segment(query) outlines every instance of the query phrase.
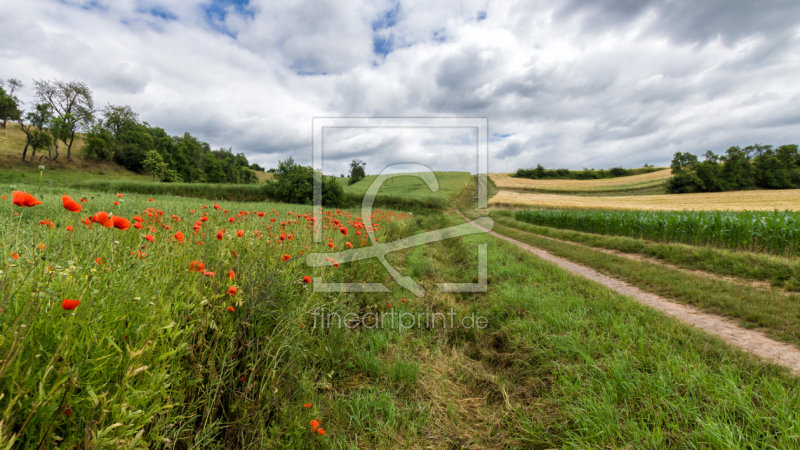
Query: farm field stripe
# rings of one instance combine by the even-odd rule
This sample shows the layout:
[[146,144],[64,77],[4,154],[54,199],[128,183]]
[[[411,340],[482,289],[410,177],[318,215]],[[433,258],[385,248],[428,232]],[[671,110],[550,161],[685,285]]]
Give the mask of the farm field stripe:
[[[659,310],[686,323],[691,324],[707,332],[718,336],[725,341],[757,356],[790,369],[795,374],[800,373],[800,351],[791,345],[773,340],[756,331],[745,329],[722,317],[702,312],[698,308],[671,302],[664,298],[644,291],[623,281],[615,279],[599,273],[592,269],[553,255],[545,251],[511,238],[473,224],[474,226],[530,252],[571,272],[602,284],[624,295],[632,297],[641,303]],[[459,211],[459,215],[470,223],[473,223]]]
[[[675,264],[645,253],[615,248],[613,246],[605,247],[606,246],[593,245],[566,237],[554,237],[541,232],[536,228],[546,228],[533,225],[529,229],[524,227],[529,224],[511,219],[501,219],[496,222],[506,226],[521,231],[534,234],[540,237],[554,241],[576,245],[590,249],[636,261],[645,261],[686,273],[697,274],[725,282],[741,284],[760,289],[769,290],[773,287],[766,278],[747,278],[739,276],[729,275],[723,275],[710,270],[699,269]],[[549,229],[551,230],[562,231],[557,229]]]

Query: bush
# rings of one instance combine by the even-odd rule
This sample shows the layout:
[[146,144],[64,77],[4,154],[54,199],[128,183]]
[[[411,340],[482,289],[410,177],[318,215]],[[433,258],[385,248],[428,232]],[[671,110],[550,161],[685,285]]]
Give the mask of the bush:
[[342,186],[332,177],[327,177],[309,167],[298,164],[291,158],[280,162],[277,170],[275,179],[265,184],[270,199],[286,203],[305,204],[313,204],[313,181],[315,176],[322,178],[322,204],[327,207],[340,207],[345,205],[346,201]]

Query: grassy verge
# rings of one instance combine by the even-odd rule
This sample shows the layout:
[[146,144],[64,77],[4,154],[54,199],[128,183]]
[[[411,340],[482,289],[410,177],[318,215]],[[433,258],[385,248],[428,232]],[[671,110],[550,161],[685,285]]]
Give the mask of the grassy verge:
[[213,200],[260,202],[268,201],[267,190],[264,184],[236,185],[232,184],[188,183],[171,183],[127,181],[91,180],[83,182],[76,183],[74,187],[98,191],[115,193],[122,192],[149,195],[165,195],[202,198]]
[[498,217],[498,222],[509,227],[553,238],[575,242],[594,247],[616,250],[626,253],[646,255],[689,270],[704,270],[715,274],[753,280],[767,281],[790,291],[800,291],[800,261],[751,252],[735,252],[709,247],[659,243],[635,238],[601,235],[535,225],[515,220],[506,214],[492,212],[492,216]]
[[681,303],[694,305],[708,312],[739,319],[741,325],[750,328],[760,327],[769,335],[777,339],[797,345],[800,341],[800,295],[772,290],[768,291],[719,280],[644,261],[636,261],[569,243],[556,241],[524,231],[497,224],[494,231],[545,250],[555,255],[589,267],[614,277],[622,279],[644,290],[671,298]]
[[[326,395],[326,405],[357,404],[337,419],[336,429],[346,434],[336,447],[388,448],[392,446],[459,448],[673,448],[796,447],[800,445],[794,426],[800,415],[800,382],[781,368],[761,363],[715,339],[592,282],[570,274],[511,245],[484,235],[415,248],[404,258],[402,271],[420,281],[428,290],[428,296],[398,304],[401,312],[454,311],[456,327],[418,328],[375,331],[363,330],[361,353],[377,354],[378,363],[362,361],[362,375],[355,375],[364,384],[354,391],[348,382],[336,386]],[[475,245],[488,241],[488,294],[435,292],[434,281],[476,281]],[[454,219],[438,216],[425,218],[421,228],[439,228],[457,223]],[[457,326],[471,315],[488,318],[486,328]],[[358,354],[351,356],[354,365],[363,358]],[[365,419],[371,412],[374,424]]]

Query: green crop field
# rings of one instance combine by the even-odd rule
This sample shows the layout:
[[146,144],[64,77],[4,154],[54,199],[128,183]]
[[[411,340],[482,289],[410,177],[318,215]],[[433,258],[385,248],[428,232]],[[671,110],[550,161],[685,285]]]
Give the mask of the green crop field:
[[677,242],[694,245],[706,245],[735,250],[744,250],[769,253],[781,256],[800,256],[800,212],[789,211],[757,212],[748,211],[740,212],[706,211],[695,212],[687,211],[680,212],[640,211],[563,210],[525,210],[516,212],[515,216],[517,220],[539,225],[607,235],[625,236],[665,242]]

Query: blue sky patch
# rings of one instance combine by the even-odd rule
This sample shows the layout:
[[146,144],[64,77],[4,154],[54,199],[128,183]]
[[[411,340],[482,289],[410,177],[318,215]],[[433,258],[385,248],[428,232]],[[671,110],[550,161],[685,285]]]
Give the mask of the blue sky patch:
[[166,8],[159,6],[152,8],[147,12],[152,15],[160,18],[166,20],[177,20],[177,16]]
[[393,27],[398,22],[401,9],[400,3],[396,3],[393,8],[383,13],[380,18],[372,23],[372,27],[373,31],[389,28]]
[[390,53],[393,49],[393,41],[392,37],[375,36],[373,39],[373,49],[374,53],[381,55],[384,57]]

